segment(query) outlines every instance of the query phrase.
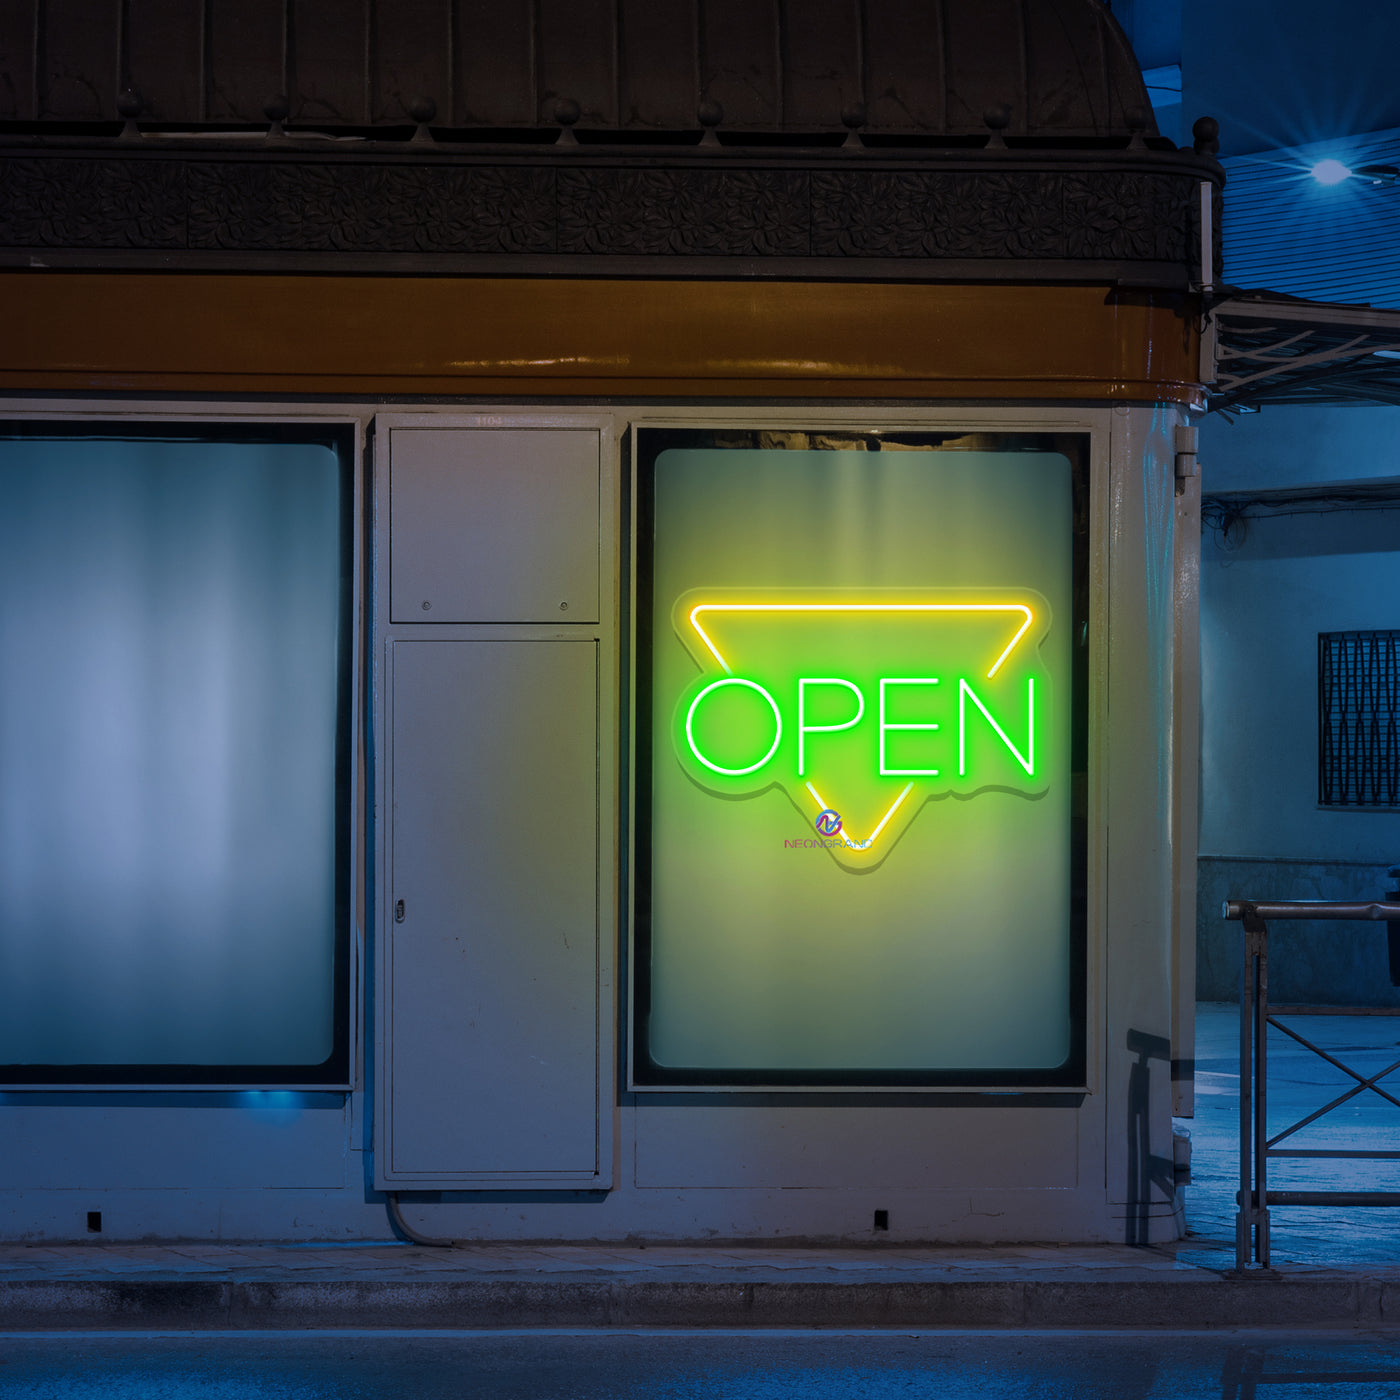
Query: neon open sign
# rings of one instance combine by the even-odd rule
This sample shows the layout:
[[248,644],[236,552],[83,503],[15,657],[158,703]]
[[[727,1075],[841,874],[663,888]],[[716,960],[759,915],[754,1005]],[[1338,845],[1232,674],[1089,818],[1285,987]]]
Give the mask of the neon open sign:
[[672,622],[702,672],[676,705],[672,741],[690,778],[717,795],[734,799],[781,787],[808,821],[829,808],[843,814],[841,840],[822,844],[850,870],[869,870],[884,859],[926,800],[998,791],[1036,798],[1050,785],[1036,742],[1047,726],[1050,690],[1038,649],[1050,627],[1050,607],[1040,595],[1025,590],[902,598],[871,594],[735,597],[699,592],[686,594],[677,602]]

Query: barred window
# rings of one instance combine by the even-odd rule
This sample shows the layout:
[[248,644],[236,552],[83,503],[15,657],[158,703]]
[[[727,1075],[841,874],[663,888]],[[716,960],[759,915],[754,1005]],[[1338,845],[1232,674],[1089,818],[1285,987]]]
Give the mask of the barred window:
[[1319,633],[1319,804],[1329,806],[1400,807],[1400,630]]

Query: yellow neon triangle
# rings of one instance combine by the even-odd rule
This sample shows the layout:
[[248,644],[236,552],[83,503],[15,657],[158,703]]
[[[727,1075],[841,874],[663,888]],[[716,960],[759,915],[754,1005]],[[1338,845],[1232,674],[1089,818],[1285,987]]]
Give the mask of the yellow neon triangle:
[[[994,659],[986,673],[988,679],[993,678],[1035,622],[1033,609],[1025,603],[901,603],[875,602],[843,603],[723,603],[697,603],[687,613],[688,620],[705,647],[726,674],[733,674],[731,666],[701,622],[701,615],[708,613],[841,612],[908,613],[1001,613],[1020,616],[1022,620],[1007,645]],[[873,846],[912,791],[915,782],[909,781],[881,816],[867,841],[858,841],[842,827],[843,842],[852,849],[865,850]],[[830,807],[810,781],[805,786],[819,813]]]

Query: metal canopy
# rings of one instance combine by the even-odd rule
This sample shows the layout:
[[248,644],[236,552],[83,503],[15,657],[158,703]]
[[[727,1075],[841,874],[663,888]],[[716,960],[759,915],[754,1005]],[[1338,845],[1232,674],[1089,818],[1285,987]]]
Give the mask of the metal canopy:
[[371,0],[184,0],[84,0],[81,6],[19,2],[0,5],[0,123],[49,128],[128,117],[166,131],[287,123],[296,130],[385,135],[385,128],[431,126],[458,139],[576,127],[581,139],[730,135],[859,132],[874,139],[985,137],[988,112],[1008,139],[1061,141],[1157,135],[1141,73],[1122,30],[1100,0],[592,0],[454,0],[394,5]]
[[1212,411],[1248,411],[1267,404],[1400,403],[1400,311],[1302,300],[1267,291],[1232,291],[1208,312],[1217,336],[1217,380],[1209,399]]

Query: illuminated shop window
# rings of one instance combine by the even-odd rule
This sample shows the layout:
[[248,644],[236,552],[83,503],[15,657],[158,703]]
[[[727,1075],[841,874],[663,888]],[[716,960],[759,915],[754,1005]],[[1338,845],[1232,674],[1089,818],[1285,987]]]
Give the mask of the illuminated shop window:
[[1069,1085],[1083,1080],[1085,697],[1087,633],[1087,442],[1081,435],[872,433],[856,436],[654,430],[641,433],[638,489],[639,627],[633,1081],[638,1085]]
[[1400,808],[1400,630],[1374,630],[1319,634],[1319,804],[1326,806]]
[[347,1076],[347,1009],[352,478],[348,445],[328,429],[7,423],[0,427],[0,1058],[7,1083],[338,1083]]

